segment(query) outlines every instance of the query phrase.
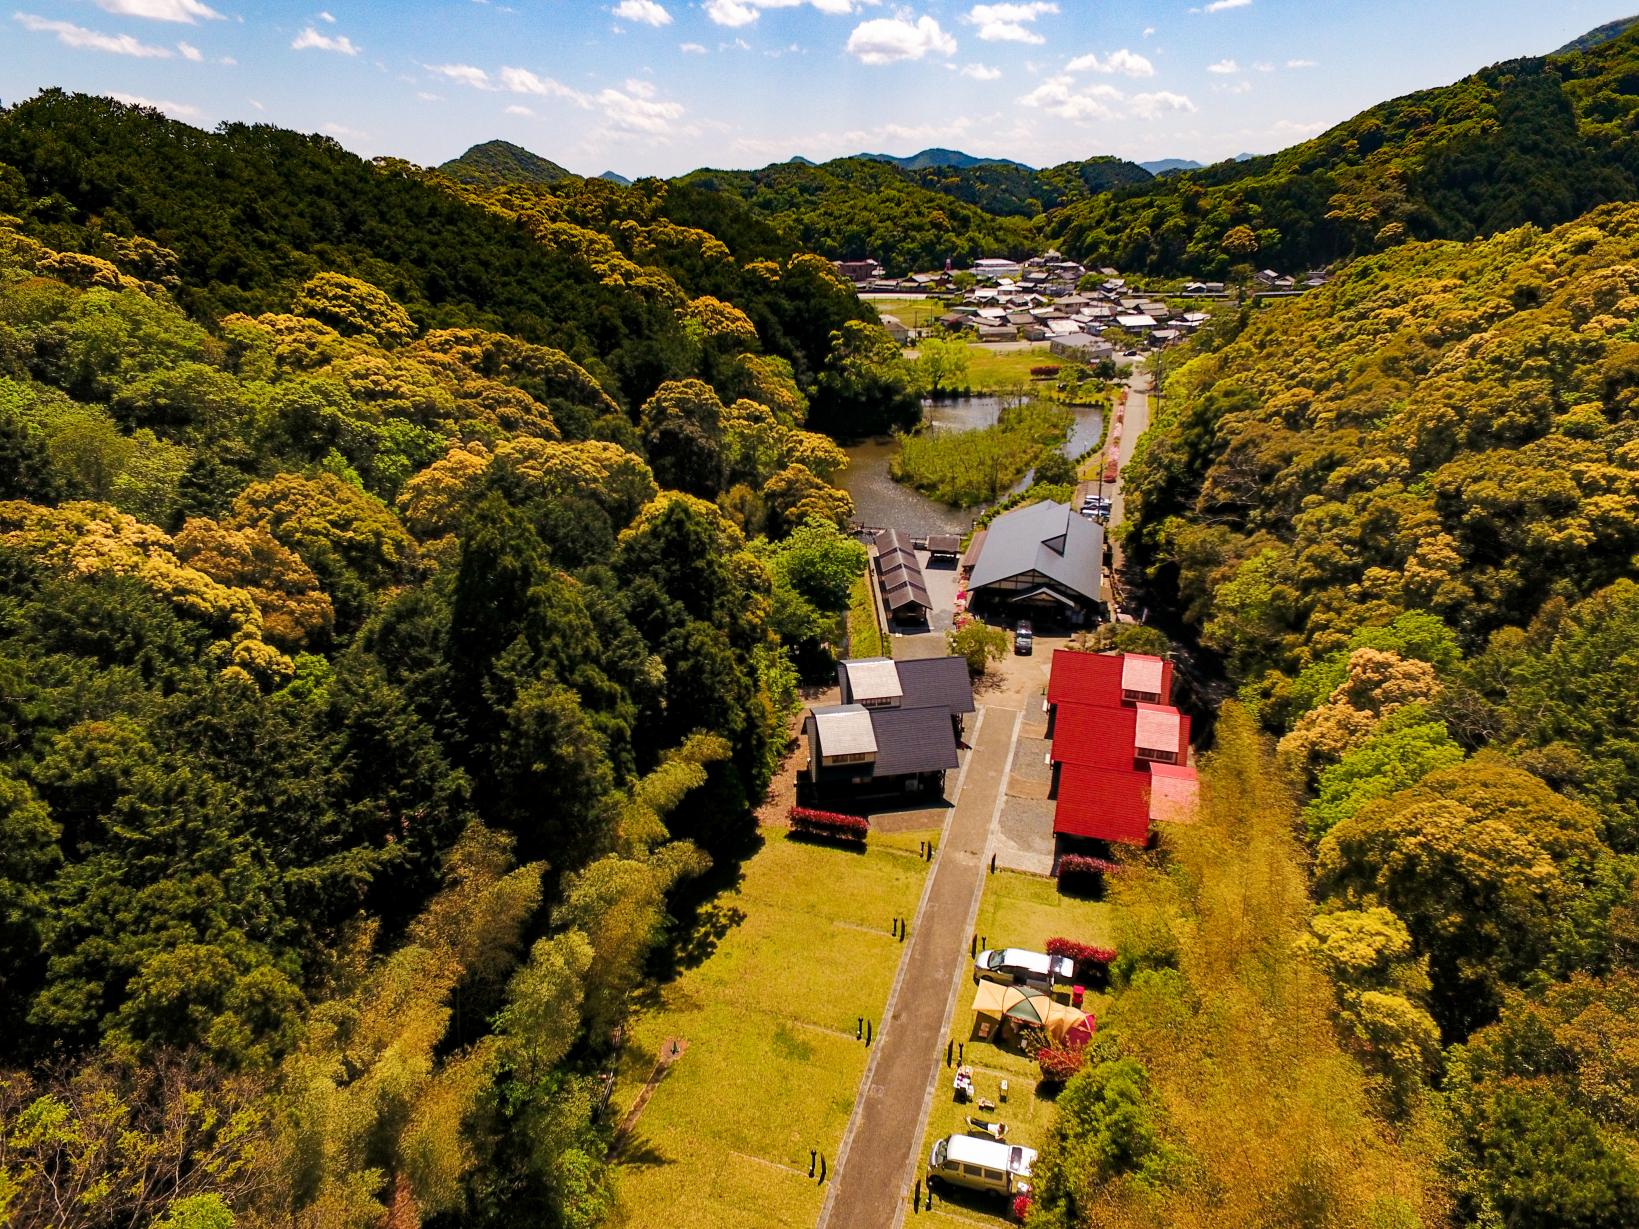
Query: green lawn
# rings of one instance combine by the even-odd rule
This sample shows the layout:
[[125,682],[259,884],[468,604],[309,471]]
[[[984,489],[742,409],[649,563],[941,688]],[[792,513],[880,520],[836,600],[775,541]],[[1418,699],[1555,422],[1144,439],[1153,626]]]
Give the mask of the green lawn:
[[[1033,344],[1028,349],[999,351],[993,346],[971,343],[968,348],[967,387],[973,392],[992,392],[1032,383],[1030,367],[1048,365],[1062,365],[1062,361],[1052,355],[1046,343]],[[1043,382],[1043,389],[1051,389],[1051,383]]]
[[913,297],[895,298],[870,296],[863,300],[876,309],[879,314],[894,315],[906,328],[915,329],[924,327],[950,310],[942,300],[924,297]]
[[[1051,1098],[1037,1093],[1037,1066],[1016,1049],[977,1040],[973,1034],[972,985],[964,981],[953,1022],[951,1040],[962,1042],[967,1063],[974,1068],[975,1095],[998,1103],[994,1111],[980,1111],[975,1104],[957,1104],[950,1085],[955,1069],[942,1066],[923,1140],[919,1176],[925,1173],[925,1159],[935,1140],[967,1129],[966,1116],[1007,1123],[1008,1141],[1039,1149],[1054,1111]],[[1049,937],[1060,936],[1091,943],[1109,943],[1109,905],[1059,895],[1054,881],[1000,870],[988,878],[974,928],[993,947],[1022,947],[1040,951]],[[948,1206],[951,1216],[991,1215],[999,1221],[1006,1208],[999,1199],[952,1193],[952,1203],[937,1206],[933,1214],[940,1218]],[[1104,996],[1089,992],[1083,1005],[1097,1016],[1103,1014]],[[999,1086],[1003,1078],[1009,1082],[1008,1102],[1001,1104]]]
[[820,1149],[833,1165],[869,1053],[854,1037],[857,1016],[879,1021],[904,947],[891,935],[892,918],[914,915],[927,867],[916,852],[927,831],[873,836],[865,854],[789,840],[777,830],[768,830],[764,847],[745,865],[742,883],[706,910],[706,932],[720,931],[713,953],[660,992],[660,1003],[637,1017],[621,1071],[616,1111],[622,1115],[633,1105],[665,1040],[681,1036],[688,1047],[658,1086],[621,1154],[615,1173],[623,1224],[716,1227],[813,1226],[825,1191],[807,1176],[810,1149]]

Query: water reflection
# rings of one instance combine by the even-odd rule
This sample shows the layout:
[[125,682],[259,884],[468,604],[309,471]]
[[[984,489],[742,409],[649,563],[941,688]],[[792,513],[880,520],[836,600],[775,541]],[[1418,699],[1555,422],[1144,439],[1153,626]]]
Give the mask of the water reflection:
[[[896,528],[911,533],[942,532],[967,533],[983,507],[956,509],[925,497],[910,487],[892,481],[887,466],[899,447],[891,438],[879,438],[846,448],[850,464],[835,481],[854,499],[857,519],[868,525]],[[935,430],[969,430],[995,424],[1005,401],[995,396],[972,396],[924,404],[924,420]],[[1102,409],[1093,407],[1075,407],[1075,423],[1064,451],[1075,457],[1097,444],[1102,433]],[[1029,486],[1028,474],[1015,489]]]

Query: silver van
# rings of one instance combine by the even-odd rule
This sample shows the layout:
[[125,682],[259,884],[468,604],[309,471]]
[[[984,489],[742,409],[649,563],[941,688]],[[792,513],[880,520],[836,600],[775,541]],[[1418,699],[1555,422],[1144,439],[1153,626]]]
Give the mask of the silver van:
[[1038,1153],[1033,1149],[975,1136],[952,1135],[936,1142],[931,1151],[928,1169],[928,1181],[931,1188],[940,1183],[1009,1197],[1029,1193],[1032,1168]]
[[975,959],[973,981],[987,980],[1005,984],[1021,984],[1050,988],[1055,984],[1072,981],[1074,976],[1074,962],[1065,957],[1057,957],[1027,950],[1009,948],[980,951]]

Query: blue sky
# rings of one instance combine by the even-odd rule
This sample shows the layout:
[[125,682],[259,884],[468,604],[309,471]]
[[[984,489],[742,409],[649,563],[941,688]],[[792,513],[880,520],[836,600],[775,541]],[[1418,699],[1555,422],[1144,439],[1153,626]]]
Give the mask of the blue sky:
[[1384,98],[1453,80],[1496,60],[1544,52],[1636,6],[1628,0],[1442,0],[1012,0],[990,4],[933,0],[898,7],[890,0],[403,0],[390,4],[326,0],[328,7],[263,0],[15,0],[0,38],[0,99],[12,103],[49,84],[149,102],[188,122],[259,121],[330,134],[353,151],[437,163],[486,138],[511,139],[580,173],[675,174],[700,166],[755,167],[799,153],[818,160],[863,150],[905,154],[934,144],[1041,165],[1108,152],[1137,160],[1174,156],[1206,160],[1285,147]]

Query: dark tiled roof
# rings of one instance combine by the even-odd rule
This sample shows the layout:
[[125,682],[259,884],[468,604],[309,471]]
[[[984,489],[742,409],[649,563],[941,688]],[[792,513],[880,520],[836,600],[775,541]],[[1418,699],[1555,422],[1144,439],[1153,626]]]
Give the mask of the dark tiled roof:
[[948,709],[941,707],[872,709],[871,716],[878,746],[874,775],[880,777],[933,771],[957,767],[958,762],[953,725]]
[[975,709],[966,660],[960,657],[949,656],[940,658],[912,659],[895,662],[902,688],[901,708],[937,707],[954,714],[972,713]]
[[960,552],[960,536],[952,534],[930,534],[927,540],[930,553],[939,554],[955,554]]

